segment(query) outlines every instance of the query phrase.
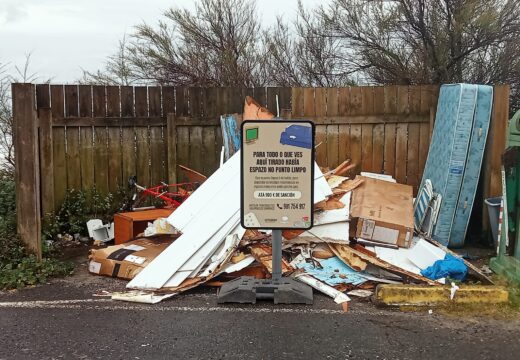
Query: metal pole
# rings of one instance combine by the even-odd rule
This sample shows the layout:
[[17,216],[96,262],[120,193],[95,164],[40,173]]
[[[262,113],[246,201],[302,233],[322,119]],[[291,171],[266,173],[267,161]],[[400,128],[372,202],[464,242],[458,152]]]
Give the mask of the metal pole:
[[280,281],[282,277],[282,230],[273,230],[272,233],[272,278],[274,282]]

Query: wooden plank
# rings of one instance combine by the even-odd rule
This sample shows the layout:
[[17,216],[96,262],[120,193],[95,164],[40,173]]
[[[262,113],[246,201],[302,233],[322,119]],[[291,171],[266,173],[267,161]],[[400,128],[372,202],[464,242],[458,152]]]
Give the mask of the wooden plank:
[[385,111],[384,109],[385,114],[396,114],[397,112],[397,86],[385,86],[384,89],[384,103]]
[[122,165],[121,132],[121,128],[117,127],[112,127],[107,129],[108,139],[108,187],[110,192],[113,193],[117,192],[118,188],[126,185],[126,181],[123,177]]
[[189,97],[188,88],[184,87],[177,87],[175,91],[176,112],[176,116],[189,116]]
[[40,169],[38,151],[38,136],[35,88],[33,84],[13,84],[12,86],[15,158],[15,162],[17,229],[22,241],[27,249],[34,254],[40,261],[42,257],[41,240],[41,215],[40,192]]
[[53,142],[52,123],[52,114],[50,108],[43,108],[43,107],[38,110],[39,124],[39,141],[40,163],[40,171],[39,173],[41,185],[41,200],[42,214],[44,215],[49,214],[54,212],[54,184],[52,146]]
[[[165,119],[161,117],[98,117],[96,118],[90,117],[80,118],[63,118],[53,119],[53,126],[102,126],[106,127],[149,126],[160,126],[165,125]],[[213,126],[218,123],[216,120],[209,123],[203,118],[181,118],[180,121],[187,126]]]
[[[509,97],[510,89],[509,85],[494,85],[493,106],[491,118],[484,156],[483,164],[485,164],[482,174],[483,194],[483,199],[502,195],[501,184],[501,155],[504,151],[506,147],[508,119],[509,117]],[[489,229],[487,207],[483,206],[483,230]]]
[[175,116],[172,112],[168,112],[167,119],[167,126],[166,130],[167,134],[166,136],[167,154],[167,163],[168,179],[169,183],[178,183],[177,174],[177,131],[175,121]]
[[107,141],[107,129],[104,127],[94,127],[94,163],[95,185],[97,191],[102,195],[108,194],[109,188],[109,183],[108,179],[109,175],[108,167],[109,158],[108,160]]
[[[420,124],[414,123],[410,123],[408,126],[408,146],[407,157],[407,184],[414,186],[414,194],[416,194],[421,180],[421,174],[419,170],[420,127]],[[409,86],[409,111],[411,115],[420,114],[423,106],[421,99],[422,94],[420,86]]]
[[372,142],[372,171],[376,173],[380,173],[380,174],[384,173],[384,157],[385,135],[385,125],[381,124],[373,125],[372,134],[373,137]]
[[92,86],[93,116],[96,117],[105,117],[106,115],[106,97],[105,90],[106,92],[105,86],[98,85]]
[[[186,166],[191,168],[190,163],[190,150],[189,127],[183,126],[176,126],[177,134],[177,160],[176,165],[181,165]],[[188,180],[188,179],[184,177],[179,173],[177,173],[177,181],[184,182]]]
[[42,108],[49,108],[51,107],[50,96],[50,85],[48,84],[40,84],[36,85],[36,103],[37,109]]
[[136,152],[135,133],[133,127],[122,127],[121,135],[122,169],[122,181],[125,185],[130,177],[136,175]]
[[52,117],[53,119],[58,118],[63,118],[65,113],[64,110],[64,90],[63,85],[50,85],[51,97],[51,103]]
[[134,92],[135,116],[138,117],[145,117],[149,116],[148,109],[148,96],[147,87],[143,86],[139,86],[141,87],[134,87]]
[[[373,138],[372,134],[373,126],[369,124],[363,124],[361,127],[361,171],[373,172],[373,166],[372,162],[373,154],[373,143],[372,145]],[[362,105],[360,110],[363,115],[372,114],[374,113],[374,97],[373,88],[369,86],[360,87],[361,93]]]
[[79,127],[67,127],[66,130],[67,145],[66,150],[67,153],[66,158],[67,184],[67,189],[81,190],[81,181],[80,150]]
[[198,172],[204,172],[203,166],[203,162],[202,155],[203,157],[202,148],[203,150],[202,143],[202,127],[197,126],[193,127],[189,127],[189,142],[190,162],[189,167]]
[[[351,157],[352,163],[357,165],[353,172],[358,174],[361,170],[362,166],[362,129],[361,125],[352,123],[350,130],[350,136],[351,142],[350,146],[351,150]],[[351,87],[349,91],[349,102],[347,107],[350,115],[358,115],[362,113],[362,91],[360,87]]]
[[292,116],[293,118],[297,118],[304,115],[304,88],[298,88],[294,87],[296,88],[292,88],[292,105],[291,109]]
[[[150,171],[150,151],[149,142],[150,138],[149,133],[149,127],[135,127],[136,145],[136,169],[137,181],[141,186],[148,187],[156,184],[151,184]],[[137,112],[137,105],[136,110]]]
[[204,88],[203,91],[202,104],[202,108],[204,117],[218,119],[220,124],[220,114],[218,113],[217,102],[217,88]]
[[65,116],[68,117],[73,117],[78,116],[79,112],[78,93],[78,86],[76,85],[65,85]]
[[133,91],[134,91],[132,86],[121,86],[120,90],[121,104],[121,116],[126,117],[130,117],[134,116],[134,96]]
[[120,88],[117,86],[107,86],[106,89],[107,116],[108,117],[121,117],[120,98]]
[[258,102],[261,106],[266,107],[267,107],[266,92],[266,88],[264,87],[255,87],[253,90],[253,96],[254,100]]
[[384,131],[384,160],[383,169],[385,175],[390,175],[395,177],[395,165],[396,157],[395,159],[396,151],[396,124],[386,124]]
[[[398,123],[396,127],[396,164],[395,177],[398,183],[407,183],[408,140],[408,124],[402,123]],[[397,114],[405,114],[410,112],[409,104],[409,86],[397,86]]]
[[93,133],[93,127],[79,127],[80,137],[80,153],[81,175],[81,187],[83,191],[90,191],[95,184],[94,171],[94,147],[93,142],[94,138]]
[[303,111],[302,115],[305,117],[312,117],[316,116],[315,105],[314,92],[314,88],[304,88],[303,91]]
[[162,98],[163,116],[165,117],[169,114],[171,113],[175,113],[175,88],[170,86],[167,86],[162,88]]
[[158,184],[162,181],[166,182],[168,180],[166,176],[165,169],[165,155],[164,144],[162,136],[162,127],[150,127],[150,146],[151,168],[151,184]]
[[65,199],[67,186],[66,154],[65,137],[65,127],[53,127],[53,164],[54,186],[54,209],[59,209]]
[[[330,168],[334,168],[339,165],[340,162],[344,160],[340,160],[339,155],[339,129],[338,125],[327,125],[327,136],[326,140],[327,146],[327,164]],[[327,117],[331,116],[337,116],[339,111],[338,106],[338,88],[326,88],[327,110]]]
[[[374,172],[379,173],[384,173],[384,157],[385,135],[385,124],[376,124],[373,126],[372,133],[373,137],[372,142],[372,168]],[[384,117],[385,109],[385,94],[383,86],[377,86],[373,88],[373,93],[374,99],[373,110],[375,116]]]
[[[314,113],[317,116],[326,116],[326,89],[320,88],[308,88],[304,90],[304,105],[305,117]],[[321,144],[316,149],[315,156],[318,164],[323,167],[328,167],[327,150],[327,131],[326,126],[316,126],[316,132],[315,139],[316,145]]]
[[202,102],[201,93],[202,89],[199,87],[190,87],[189,89],[188,87],[189,101],[189,112],[191,116],[197,117],[201,116],[202,112],[201,100]]
[[149,105],[148,103],[149,111],[148,116],[153,117],[161,117],[162,115],[161,96],[161,88],[157,86],[150,86],[152,87],[148,87],[148,99]]
[[82,117],[91,117],[92,115],[92,86],[88,85],[79,85],[78,94],[79,92],[79,116]]
[[[350,125],[338,125],[338,156],[340,164],[343,160],[351,159],[350,138]],[[350,89],[351,88],[345,87],[338,89],[338,116],[348,116],[349,113]]]
[[203,174],[210,176],[218,167],[219,163],[220,151],[217,151],[215,136],[215,132],[220,132],[220,129],[216,127],[203,127],[202,130],[202,147],[203,159],[202,164],[203,170]]
[[217,90],[217,102],[216,106],[217,108],[217,115],[220,116],[220,115],[229,113],[229,105],[230,101],[229,96],[229,88],[227,87],[219,87],[221,88],[216,88]]
[[419,165],[418,163],[419,169],[418,167],[419,180],[421,180],[429,150],[430,138],[429,136],[430,128],[429,124],[424,123],[419,125],[419,153],[418,157]]
[[407,146],[408,128],[407,124],[398,123],[396,126],[396,151],[395,160],[395,177],[398,183],[407,184]]

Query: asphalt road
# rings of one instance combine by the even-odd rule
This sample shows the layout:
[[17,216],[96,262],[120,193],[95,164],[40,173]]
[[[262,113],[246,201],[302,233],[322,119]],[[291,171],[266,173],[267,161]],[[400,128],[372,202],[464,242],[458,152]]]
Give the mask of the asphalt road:
[[216,290],[209,288],[199,289],[155,305],[144,305],[112,301],[106,298],[92,296],[99,290],[115,291],[123,289],[124,283],[113,279],[91,276],[81,269],[77,275],[45,285],[11,293],[0,293],[0,359],[292,359],[517,359],[520,352],[520,320],[498,320],[445,316],[435,313],[403,313],[398,311],[377,309],[367,302],[355,301],[347,314],[330,299],[315,293],[315,304],[311,306],[275,306],[269,303],[243,306],[222,306],[216,304]]

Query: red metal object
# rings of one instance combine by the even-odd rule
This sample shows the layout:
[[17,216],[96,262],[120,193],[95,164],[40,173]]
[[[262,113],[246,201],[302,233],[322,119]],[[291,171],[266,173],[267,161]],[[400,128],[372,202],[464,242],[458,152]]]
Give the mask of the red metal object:
[[175,208],[179,206],[192,192],[201,184],[197,182],[185,182],[187,183],[171,184],[163,184],[148,188],[146,188],[135,183],[134,185],[136,189],[140,191],[142,196],[148,196],[161,199],[165,202],[167,208]]

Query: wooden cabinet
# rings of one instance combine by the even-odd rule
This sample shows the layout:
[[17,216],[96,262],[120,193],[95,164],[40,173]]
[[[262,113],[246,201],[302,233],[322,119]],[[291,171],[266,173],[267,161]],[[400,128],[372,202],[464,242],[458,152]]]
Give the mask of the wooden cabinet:
[[114,214],[114,224],[115,228],[114,232],[115,240],[115,244],[119,244],[124,243],[133,239],[139,234],[143,232],[146,229],[148,222],[152,222],[156,219],[161,217],[166,218],[174,211],[171,209],[152,209],[148,210]]

